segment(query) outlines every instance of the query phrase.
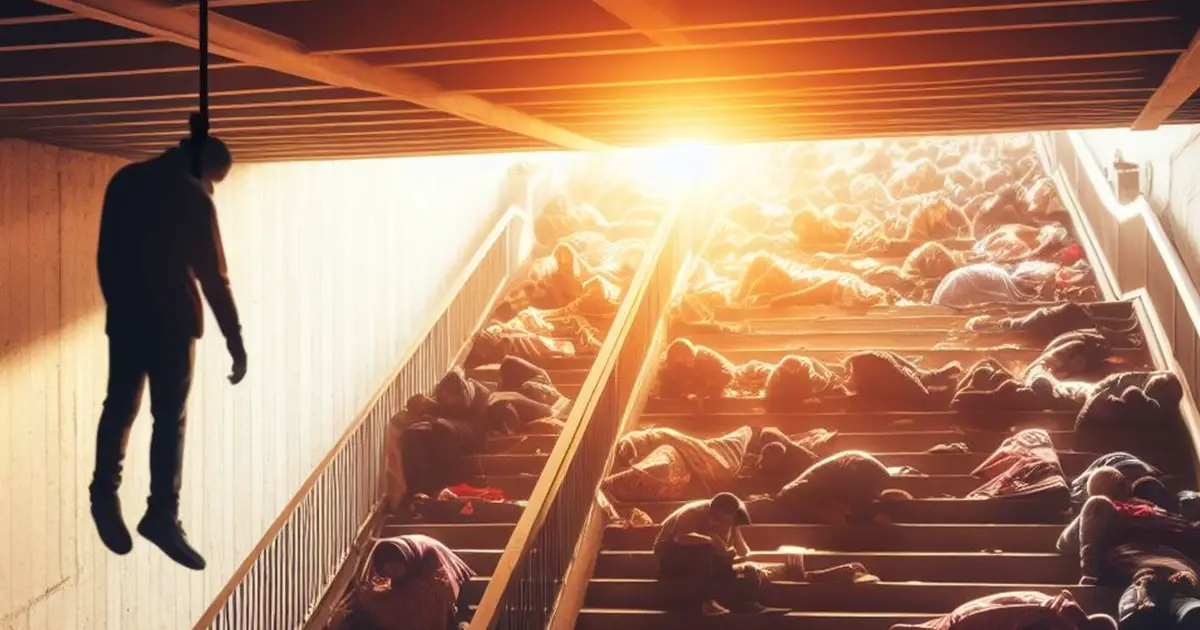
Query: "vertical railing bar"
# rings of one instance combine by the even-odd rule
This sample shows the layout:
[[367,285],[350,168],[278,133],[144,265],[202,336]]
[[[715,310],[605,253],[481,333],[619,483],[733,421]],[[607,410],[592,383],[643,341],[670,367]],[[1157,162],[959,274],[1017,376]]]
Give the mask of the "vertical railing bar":
[[474,322],[485,315],[493,296],[509,277],[508,241],[522,217],[515,209],[507,211],[458,280],[451,286],[456,287],[443,309],[403,363],[313,473],[196,625],[194,630],[295,630],[303,627],[315,609],[316,601],[326,590],[359,534],[359,525],[365,523],[382,498],[384,489],[380,482],[386,423],[397,414],[406,392],[423,391],[432,386],[474,332]]

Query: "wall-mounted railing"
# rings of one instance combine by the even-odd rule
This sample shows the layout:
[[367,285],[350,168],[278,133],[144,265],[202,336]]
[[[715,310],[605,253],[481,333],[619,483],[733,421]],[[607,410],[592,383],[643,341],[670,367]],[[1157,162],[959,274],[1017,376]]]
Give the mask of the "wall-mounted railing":
[[1146,323],[1171,356],[1160,357],[1168,368],[1175,370],[1188,384],[1191,399],[1183,405],[1185,419],[1194,444],[1200,445],[1200,418],[1195,417],[1193,402],[1200,392],[1200,296],[1180,256],[1148,202],[1141,197],[1128,204],[1119,204],[1106,175],[1078,131],[1061,131],[1038,135],[1038,144],[1049,174],[1057,179],[1065,203],[1075,208],[1087,222],[1084,237],[1093,239],[1092,262],[1101,268],[1096,277],[1109,279],[1106,294],[1115,299],[1138,298],[1152,311]]
[[382,471],[386,425],[413,393],[430,391],[455,360],[489,313],[498,293],[504,288],[523,258],[522,235],[528,214],[510,206],[438,304],[428,312],[427,325],[391,377],[301,487],[196,624],[194,630],[292,630],[302,627],[375,513],[383,496]]
[[489,583],[471,625],[473,630],[543,630],[549,623],[589,515],[612,448],[616,440],[624,409],[630,400],[658,322],[667,309],[680,268],[707,229],[708,208],[700,203],[683,203],[663,221],[649,247],[647,257],[634,280],[576,401],[565,429],[558,441]]

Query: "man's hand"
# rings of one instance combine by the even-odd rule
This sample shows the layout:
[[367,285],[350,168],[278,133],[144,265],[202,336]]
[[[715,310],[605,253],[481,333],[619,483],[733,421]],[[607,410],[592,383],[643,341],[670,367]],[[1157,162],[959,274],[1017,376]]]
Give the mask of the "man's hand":
[[230,383],[236,385],[243,380],[247,372],[247,354],[244,345],[240,339],[231,341],[227,344],[230,355],[232,359],[232,367],[231,372],[228,377]]

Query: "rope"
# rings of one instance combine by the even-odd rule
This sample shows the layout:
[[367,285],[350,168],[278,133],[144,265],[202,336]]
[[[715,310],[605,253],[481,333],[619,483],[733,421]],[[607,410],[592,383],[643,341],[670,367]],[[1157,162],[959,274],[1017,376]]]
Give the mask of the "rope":
[[208,0],[199,0],[198,6],[199,28],[199,111],[190,115],[189,120],[190,135],[192,150],[192,161],[193,175],[199,179],[202,175],[202,147],[209,134],[209,78],[208,74],[209,42],[209,23]]

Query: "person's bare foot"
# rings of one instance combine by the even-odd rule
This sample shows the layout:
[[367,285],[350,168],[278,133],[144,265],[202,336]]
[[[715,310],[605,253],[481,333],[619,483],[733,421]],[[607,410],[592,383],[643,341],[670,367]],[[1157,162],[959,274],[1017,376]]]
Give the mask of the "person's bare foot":
[[729,610],[714,600],[706,600],[701,605],[701,613],[706,616],[712,617],[725,615],[730,613]]

